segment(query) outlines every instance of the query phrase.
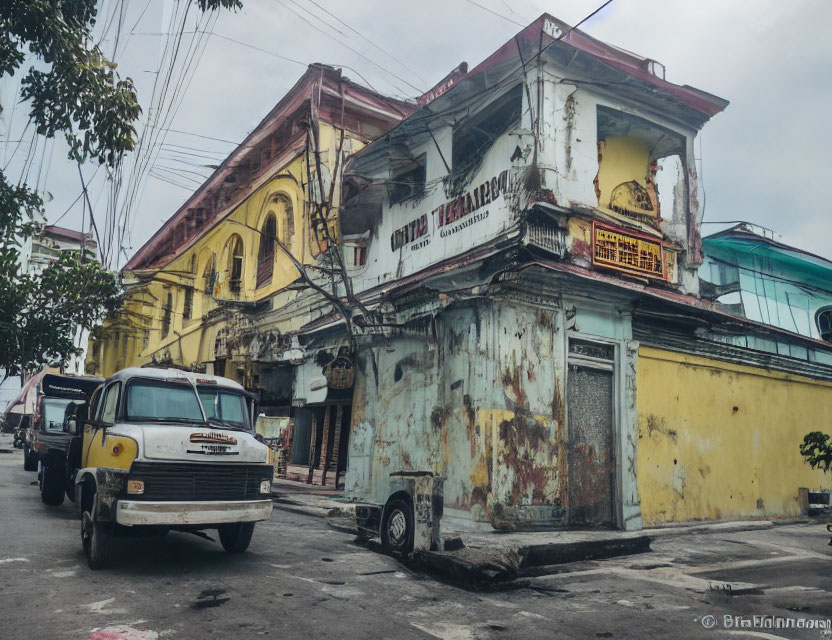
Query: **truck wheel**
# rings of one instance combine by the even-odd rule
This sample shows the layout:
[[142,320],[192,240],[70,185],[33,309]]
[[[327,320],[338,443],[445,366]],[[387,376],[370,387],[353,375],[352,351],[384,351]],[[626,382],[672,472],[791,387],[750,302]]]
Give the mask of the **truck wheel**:
[[42,502],[47,505],[52,506],[58,506],[63,504],[65,493],[64,489],[65,475],[62,469],[55,465],[43,465],[41,473],[41,483],[40,483]]
[[24,462],[23,466],[25,471],[37,471],[37,461],[36,457],[32,453],[28,446],[25,445],[23,446]]
[[389,502],[385,509],[381,530],[381,541],[385,550],[399,556],[406,556],[413,550],[414,536],[414,527],[412,507],[404,499],[394,499]]
[[246,522],[244,523],[235,523],[222,525],[218,527],[220,541],[226,552],[233,553],[240,553],[245,551],[249,546],[253,534],[255,522]]
[[111,543],[113,532],[113,527],[111,523],[101,522],[98,518],[98,497],[96,493],[92,500],[92,504],[87,506],[82,514],[81,525],[81,533],[82,543],[89,567],[94,570],[106,568],[110,564],[111,550]]

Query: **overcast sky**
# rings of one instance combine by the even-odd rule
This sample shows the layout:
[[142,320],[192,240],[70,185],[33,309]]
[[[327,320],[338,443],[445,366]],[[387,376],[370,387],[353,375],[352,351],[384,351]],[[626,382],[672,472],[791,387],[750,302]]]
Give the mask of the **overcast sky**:
[[[665,64],[669,81],[694,86],[729,100],[731,105],[704,127],[701,138],[701,170],[706,196],[705,221],[746,220],[774,229],[786,242],[832,259],[832,226],[825,197],[830,161],[825,137],[818,134],[828,119],[832,49],[827,31],[832,21],[832,1],[717,0],[616,0],[581,27],[588,34]],[[522,28],[545,11],[573,25],[601,4],[601,0],[542,2],[535,0],[475,0],[423,0],[405,3],[393,0],[246,0],[240,13],[220,12],[201,55],[194,55],[178,111],[164,111],[171,119],[151,175],[142,186],[132,237],[126,239],[122,263],[180,206],[210,169],[200,165],[217,164],[234,146],[208,137],[240,142],[303,73],[307,63],[320,62],[344,67],[345,76],[394,96],[412,97],[429,88],[464,59],[473,67]],[[174,0],[123,0],[104,0],[97,29],[105,55],[111,56],[119,38],[116,56],[120,74],[135,79],[145,111],[138,129],[146,122],[161,52],[176,6]],[[26,117],[23,107],[8,108],[19,79],[13,78],[1,86],[3,137],[0,154],[9,177],[17,180],[29,155],[28,180],[55,198],[46,205],[50,222],[79,229],[82,215],[81,202],[66,211],[81,189],[76,166],[66,160],[64,144],[40,145],[29,154],[30,136],[21,136]],[[106,172],[88,164],[84,169],[97,222],[104,216],[108,194]],[[183,48],[196,36],[188,33],[183,40]],[[706,224],[704,234],[721,227]]]

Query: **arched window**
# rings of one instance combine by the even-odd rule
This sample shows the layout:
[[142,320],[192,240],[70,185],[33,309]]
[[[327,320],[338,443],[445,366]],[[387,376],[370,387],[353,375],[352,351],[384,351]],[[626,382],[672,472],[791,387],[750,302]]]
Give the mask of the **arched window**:
[[276,231],[276,219],[274,215],[269,213],[262,227],[260,237],[260,245],[258,255],[257,280],[256,285],[258,288],[270,283],[272,279],[274,264],[274,258]]
[[171,319],[173,304],[172,297],[172,293],[167,292],[166,302],[163,308],[162,327],[162,339],[169,334],[171,326]]
[[214,295],[216,283],[216,258],[215,254],[211,253],[209,258],[204,265],[202,276],[204,281],[203,284],[203,290],[206,295]]
[[228,274],[229,291],[233,294],[237,295],[241,292],[244,266],[244,247],[243,242],[239,235],[234,234],[230,239],[227,246],[228,248],[226,269]]
[[825,307],[819,310],[816,314],[816,322],[820,335],[821,339],[828,342],[832,342],[832,306],[828,307]]

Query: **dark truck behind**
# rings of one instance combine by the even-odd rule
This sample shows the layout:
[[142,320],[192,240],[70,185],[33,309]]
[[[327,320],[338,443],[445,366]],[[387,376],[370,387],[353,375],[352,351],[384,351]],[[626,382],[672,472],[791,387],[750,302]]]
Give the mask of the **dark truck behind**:
[[88,405],[94,392],[103,382],[102,378],[53,374],[45,374],[38,385],[35,409],[26,438],[27,445],[24,450],[24,469],[31,471],[38,470],[38,477],[42,500],[45,504],[54,506],[62,504],[68,489],[73,487],[67,466],[67,454],[73,434],[69,429],[68,421],[79,413],[86,414]]

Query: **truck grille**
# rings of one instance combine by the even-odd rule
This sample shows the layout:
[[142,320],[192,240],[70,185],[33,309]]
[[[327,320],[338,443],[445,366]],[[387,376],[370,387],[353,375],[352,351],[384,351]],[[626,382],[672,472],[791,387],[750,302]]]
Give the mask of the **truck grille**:
[[259,491],[261,480],[272,479],[273,467],[265,465],[216,465],[194,464],[161,464],[136,462],[132,466],[128,479],[144,481],[144,495],[129,495],[130,499],[184,501],[237,500],[254,500],[262,497]]

